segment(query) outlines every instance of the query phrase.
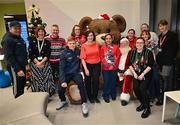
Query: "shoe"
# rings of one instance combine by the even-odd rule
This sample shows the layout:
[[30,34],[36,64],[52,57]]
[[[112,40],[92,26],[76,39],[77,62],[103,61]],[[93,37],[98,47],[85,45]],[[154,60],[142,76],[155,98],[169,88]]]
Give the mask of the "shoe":
[[67,106],[69,104],[65,101],[61,101],[60,106],[57,108],[55,109],[58,110],[62,109],[62,108]]
[[143,111],[144,107],[142,104],[136,108],[136,111],[139,112]]
[[112,97],[112,100],[115,101],[116,99],[116,97]]
[[82,106],[82,113],[84,117],[87,117],[88,115],[88,111],[89,113],[87,103],[83,103]]
[[151,113],[151,112],[150,108],[145,108],[141,116],[143,118],[147,118]]
[[162,100],[158,100],[156,103],[157,106],[159,106],[163,105],[163,101]]
[[95,103],[95,100],[93,99],[89,99],[90,103]]
[[97,103],[100,103],[100,100],[97,98],[96,98],[93,100]]
[[110,103],[110,102],[109,98],[104,98],[104,100],[106,103]]
[[121,104],[123,106],[125,106],[129,103],[127,101],[123,100],[122,99]]

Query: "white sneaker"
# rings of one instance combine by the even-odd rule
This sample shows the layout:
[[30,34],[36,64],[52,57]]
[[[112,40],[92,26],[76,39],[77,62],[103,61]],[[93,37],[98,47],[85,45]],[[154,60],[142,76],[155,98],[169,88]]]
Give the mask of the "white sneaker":
[[68,105],[67,101],[61,101],[60,105],[57,109],[56,107],[56,110],[59,110]]
[[87,117],[88,116],[88,112],[89,112],[87,103],[83,103],[82,106],[82,112],[84,117]]

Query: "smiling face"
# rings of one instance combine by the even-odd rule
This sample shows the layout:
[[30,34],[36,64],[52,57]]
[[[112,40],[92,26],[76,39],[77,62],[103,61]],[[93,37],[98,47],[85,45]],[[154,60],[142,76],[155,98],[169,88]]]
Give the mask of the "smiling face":
[[128,39],[131,40],[135,37],[135,32],[133,30],[129,30],[127,34]]
[[110,35],[106,35],[105,40],[106,45],[111,45],[112,44],[112,40],[113,40],[112,36],[109,34]]
[[142,24],[141,27],[141,31],[145,31],[144,30],[148,31],[149,29],[148,25],[146,24]]
[[87,41],[89,42],[93,42],[94,40],[94,36],[92,32],[90,32],[87,37]]
[[52,32],[53,37],[55,37],[55,38],[59,36],[59,27],[57,26],[52,26],[51,32]]
[[144,40],[140,38],[141,39],[137,39],[136,43],[136,47],[138,51],[142,51],[145,45],[145,44]]
[[168,30],[167,25],[158,24],[160,25],[158,27],[160,32],[163,33],[167,31]]
[[80,36],[80,27],[79,26],[75,26],[74,29],[75,36]]
[[21,35],[21,27],[14,26],[10,28],[10,32],[14,35],[19,36]]
[[39,39],[43,39],[45,36],[45,34],[44,30],[40,29],[38,32],[38,34],[37,34]]
[[76,44],[76,42],[72,40],[68,41],[67,42],[67,46],[70,48],[68,49],[75,50]]

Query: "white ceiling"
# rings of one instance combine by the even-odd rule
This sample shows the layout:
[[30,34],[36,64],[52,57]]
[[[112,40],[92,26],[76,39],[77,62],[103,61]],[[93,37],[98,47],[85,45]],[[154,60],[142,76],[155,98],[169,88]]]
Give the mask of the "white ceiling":
[[25,1],[23,0],[0,0],[0,4],[4,4],[13,3],[23,3]]

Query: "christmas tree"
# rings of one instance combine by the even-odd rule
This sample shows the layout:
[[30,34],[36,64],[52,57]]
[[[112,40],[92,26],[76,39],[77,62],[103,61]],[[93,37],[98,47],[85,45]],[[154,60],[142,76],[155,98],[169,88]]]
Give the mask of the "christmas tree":
[[35,29],[38,27],[44,27],[44,29],[47,25],[47,24],[43,22],[41,17],[39,15],[39,8],[35,5],[33,4],[28,10],[28,29],[29,35],[28,40],[30,41],[34,40],[35,36]]

